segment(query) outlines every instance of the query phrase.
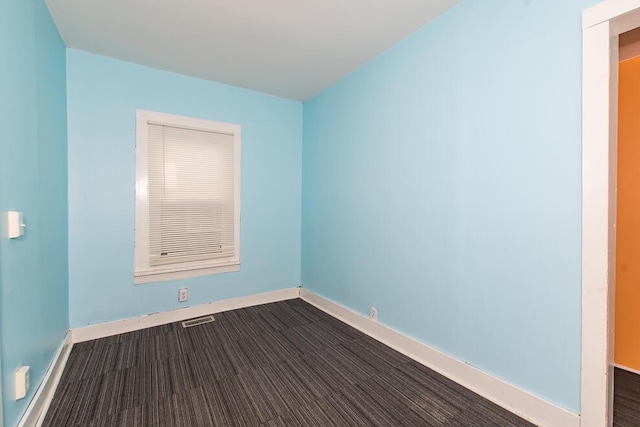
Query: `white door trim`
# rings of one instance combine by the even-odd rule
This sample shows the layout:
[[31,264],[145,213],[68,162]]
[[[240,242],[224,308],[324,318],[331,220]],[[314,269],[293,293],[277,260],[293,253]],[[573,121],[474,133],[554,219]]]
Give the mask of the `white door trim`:
[[613,313],[615,274],[615,229],[616,207],[618,45],[618,34],[640,26],[640,0],[608,0],[583,12],[583,100],[582,151],[582,314],[581,427],[599,427],[611,425],[612,408],[613,318],[609,318]]

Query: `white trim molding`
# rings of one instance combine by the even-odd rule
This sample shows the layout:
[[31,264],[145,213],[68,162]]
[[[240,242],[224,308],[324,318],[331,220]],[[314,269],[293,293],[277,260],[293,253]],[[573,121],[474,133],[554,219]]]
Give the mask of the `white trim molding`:
[[514,413],[538,425],[552,427],[578,427],[580,423],[579,415],[566,410],[544,400],[468,364],[409,337],[391,328],[376,322],[347,308],[322,297],[307,290],[300,289],[300,298],[342,321],[409,357]]
[[614,367],[632,373],[639,375],[640,375],[640,370],[635,369],[619,364],[614,364]]
[[[609,22],[618,25],[625,22],[629,18],[638,13],[638,0],[606,0],[590,8],[583,11],[582,18],[583,30],[600,24]],[[637,25],[628,28],[619,30],[616,35],[628,31],[637,27]]]
[[[241,152],[241,129],[240,125],[143,110],[136,110],[136,152],[134,285],[181,279],[219,273],[238,272],[240,267]],[[224,237],[222,242],[189,240],[203,233],[188,233],[188,240],[173,241],[174,237],[168,237],[170,246],[187,244],[188,248],[200,247],[204,244],[220,244],[220,252],[214,260],[211,253],[200,253],[195,257],[186,256],[184,251],[180,256],[170,252],[160,266],[153,263],[154,250],[157,262],[162,255],[160,245],[153,249],[149,245],[157,238],[164,241],[164,234],[152,217],[160,212],[153,213],[154,200],[158,202],[159,194],[153,193],[155,171],[159,166],[162,170],[175,160],[196,155],[210,155],[223,162],[224,167],[215,169],[231,172],[222,176],[202,176],[204,169],[193,169],[190,184],[185,187],[174,180],[155,182],[167,191],[173,188],[172,195],[164,194],[162,202],[168,202],[172,205],[170,222],[189,215],[195,202],[220,202],[221,222],[214,231],[224,234],[231,233],[232,238]],[[169,141],[175,139],[176,135],[165,140],[164,131],[154,137],[151,128],[175,128],[188,133],[177,138],[189,149],[168,160],[164,157],[169,151],[159,157],[155,155],[149,156],[154,147],[163,149]],[[207,147],[214,148],[215,154],[199,151],[188,142],[202,141],[201,135],[215,135],[226,134],[226,140],[222,143],[207,139]],[[203,183],[205,190],[201,195],[204,199],[194,199],[193,194],[185,195],[185,188],[191,188],[194,180]],[[230,144],[231,150],[230,158],[220,157]],[[228,224],[233,224],[230,231]]]
[[232,272],[236,272],[240,270],[240,261],[232,261],[216,266],[212,266],[206,263],[204,267],[193,264],[176,268],[169,268],[166,272],[159,271],[134,273],[134,284],[136,285],[171,280],[177,280],[206,275]]
[[300,293],[298,288],[288,288],[282,290],[219,301],[164,312],[149,314],[143,316],[71,329],[72,341],[76,343],[91,340],[166,324],[221,312],[298,298]]
[[617,144],[617,105],[618,35],[640,26],[640,0],[607,0],[583,12],[583,95],[582,142],[582,312],[581,399],[581,427],[599,427],[612,425],[613,377],[613,358],[615,263],[615,243]]
[[18,424],[18,427],[26,427],[41,426],[43,422],[57,387],[61,378],[73,345],[71,339],[71,334],[67,333],[59,348],[56,352],[48,369],[39,387],[21,419]]

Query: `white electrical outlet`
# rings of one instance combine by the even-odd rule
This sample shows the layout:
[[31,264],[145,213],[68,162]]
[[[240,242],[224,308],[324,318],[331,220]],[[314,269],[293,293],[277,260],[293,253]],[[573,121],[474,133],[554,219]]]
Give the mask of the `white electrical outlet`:
[[378,318],[378,312],[377,308],[376,308],[372,306],[370,309],[370,317],[373,321],[377,322]]
[[15,399],[18,400],[24,398],[26,394],[30,387],[30,371],[29,366],[22,366],[16,371],[15,378]]
[[188,299],[188,288],[181,288],[183,289],[179,289],[179,296],[178,301],[181,302],[186,302]]

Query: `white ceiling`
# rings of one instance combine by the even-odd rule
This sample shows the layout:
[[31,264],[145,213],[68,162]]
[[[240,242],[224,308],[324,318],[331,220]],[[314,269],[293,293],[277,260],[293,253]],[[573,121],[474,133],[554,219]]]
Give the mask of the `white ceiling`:
[[301,101],[307,100],[400,40],[459,1],[457,0],[108,0],[46,0],[55,22],[67,46],[174,72],[242,87]]

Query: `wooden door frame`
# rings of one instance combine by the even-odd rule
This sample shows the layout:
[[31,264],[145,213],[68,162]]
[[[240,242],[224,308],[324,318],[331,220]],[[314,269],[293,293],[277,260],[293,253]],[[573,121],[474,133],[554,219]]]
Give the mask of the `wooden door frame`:
[[615,264],[615,235],[617,172],[618,44],[618,35],[640,26],[640,0],[608,0],[583,12],[583,96],[582,137],[582,341],[581,364],[581,427],[599,427],[612,425],[613,379],[613,355]]

